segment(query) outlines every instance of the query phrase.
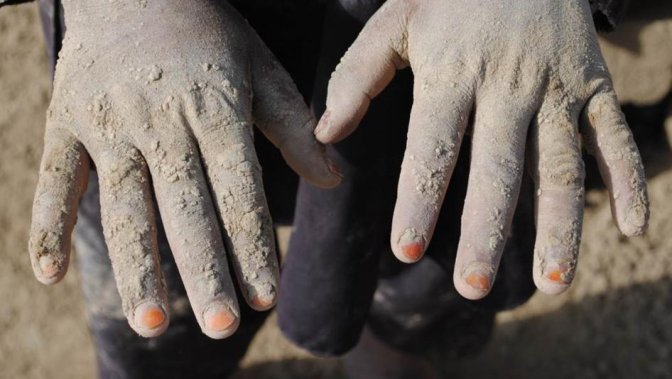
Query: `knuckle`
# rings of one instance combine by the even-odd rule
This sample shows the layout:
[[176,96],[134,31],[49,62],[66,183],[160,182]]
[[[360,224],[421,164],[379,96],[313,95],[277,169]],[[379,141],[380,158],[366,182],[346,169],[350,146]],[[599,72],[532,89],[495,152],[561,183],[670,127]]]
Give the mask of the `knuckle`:
[[256,152],[252,144],[245,142],[240,142],[238,143],[230,143],[221,151],[215,156],[215,162],[218,167],[231,173],[238,178],[250,178],[261,172],[261,167],[256,156]]
[[[448,52],[442,52],[433,59],[426,57],[414,57],[413,66],[417,77],[423,91],[425,92],[439,89],[443,92],[448,91],[455,97],[459,98],[464,97],[470,97],[474,90],[474,80],[469,79],[478,77],[475,68],[479,65],[467,61],[462,57],[452,54],[444,56]],[[437,61],[442,62],[438,65],[441,69],[437,70]]]
[[216,130],[251,119],[251,91],[247,86],[246,82],[240,83],[233,83],[229,78],[222,76],[221,79],[220,88],[214,88],[205,84],[200,83],[196,83],[191,86],[187,99],[184,103],[184,113],[196,120],[194,127],[201,129],[207,134],[211,130]]
[[144,151],[144,156],[146,159],[153,176],[155,175],[157,179],[161,179],[168,183],[174,183],[192,178],[197,177],[200,170],[199,163],[199,158],[197,150],[191,143],[185,145],[164,140],[156,140],[151,142],[148,150]]
[[558,187],[571,187],[573,188],[582,187],[585,176],[585,171],[583,159],[573,152],[567,152],[554,155],[543,160],[539,168],[539,175],[543,186]]
[[606,94],[614,92],[614,88],[612,79],[610,73],[606,70],[599,70],[591,72],[590,78],[586,80],[586,84],[587,91],[590,96],[595,96],[601,94]]
[[117,192],[123,190],[123,186],[130,183],[144,182],[146,174],[138,152],[129,152],[128,158],[121,159],[116,157],[112,158],[108,156],[108,153],[103,153],[100,164],[97,168],[100,174],[100,184],[108,191]]
[[511,187],[518,179],[522,172],[521,152],[513,149],[509,147],[510,148],[499,149],[495,149],[491,152],[489,157],[490,165],[489,169],[492,178],[498,178],[504,184]]

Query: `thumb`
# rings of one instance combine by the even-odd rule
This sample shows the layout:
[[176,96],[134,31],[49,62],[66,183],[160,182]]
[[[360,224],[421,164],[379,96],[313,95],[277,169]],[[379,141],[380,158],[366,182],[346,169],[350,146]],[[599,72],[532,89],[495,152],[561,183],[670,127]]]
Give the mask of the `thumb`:
[[324,143],[335,143],[346,137],[355,130],[367,111],[370,103],[392,80],[397,70],[407,66],[406,51],[406,26],[409,13],[406,0],[391,0],[386,3],[369,21],[336,68],[329,83],[327,98],[327,109],[315,132],[317,139]]

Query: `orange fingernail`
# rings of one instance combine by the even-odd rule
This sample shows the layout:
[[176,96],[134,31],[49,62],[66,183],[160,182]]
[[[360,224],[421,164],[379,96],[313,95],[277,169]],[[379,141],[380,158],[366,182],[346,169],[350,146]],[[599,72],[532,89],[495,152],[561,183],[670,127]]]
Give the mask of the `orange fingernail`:
[[547,276],[548,279],[554,282],[564,282],[563,276],[564,272],[557,270],[553,270],[555,271],[551,271]]
[[420,259],[424,252],[424,243],[420,242],[415,242],[402,246],[402,251],[405,256],[411,260],[416,261]]
[[147,329],[155,329],[161,326],[165,322],[166,318],[166,314],[160,306],[153,304],[143,304],[136,308],[135,315],[136,323],[140,326]]
[[42,256],[39,260],[40,271],[44,277],[49,278],[53,277],[57,275],[59,271],[59,267],[56,261],[52,257],[48,256]]
[[400,237],[398,241],[399,246],[401,247],[402,253],[406,258],[412,261],[416,261],[420,259],[424,253],[425,248],[425,244],[424,237],[414,228],[410,228],[405,230],[403,234]]
[[479,272],[471,272],[466,278],[466,283],[473,288],[483,292],[489,290],[490,286],[490,279],[485,275]]
[[546,279],[557,284],[567,284],[572,281],[570,276],[572,267],[571,264],[564,262],[553,262],[555,263],[550,263],[543,267],[543,273]]
[[236,317],[229,311],[225,309],[220,309],[207,310],[205,317],[205,321],[207,329],[214,331],[223,331],[231,327],[236,321]]

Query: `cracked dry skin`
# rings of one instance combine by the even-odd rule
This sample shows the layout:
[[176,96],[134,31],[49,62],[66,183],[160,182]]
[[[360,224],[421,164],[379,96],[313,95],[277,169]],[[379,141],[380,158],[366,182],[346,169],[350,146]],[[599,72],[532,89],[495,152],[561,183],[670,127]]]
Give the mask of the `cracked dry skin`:
[[[334,187],[341,179],[331,171],[323,147],[312,134],[316,123],[292,81],[251,28],[228,4],[205,1],[163,1],[101,0],[83,2],[63,1],[68,29],[56,70],[52,101],[48,111],[44,153],[34,205],[30,249],[35,275],[48,285],[61,279],[67,269],[71,233],[76,217],[77,204],[87,181],[90,156],[100,177],[102,222],[124,310],[131,326],[143,336],[159,335],[168,325],[166,289],[158,264],[155,212],[159,212],[197,320],[205,333],[214,338],[223,338],[235,331],[240,313],[226,257],[230,259],[245,299],[254,309],[265,310],[275,303],[279,272],[271,220],[263,188],[261,168],[254,149],[253,128],[255,124],[278,147],[291,167],[310,182],[323,187]],[[154,209],[152,198],[156,198],[158,209]]]
[[534,278],[541,291],[553,294],[567,290],[576,267],[583,218],[585,170],[581,155],[582,141],[597,159],[602,176],[610,190],[614,218],[622,233],[628,236],[643,234],[648,223],[648,202],[641,158],[615,96],[612,82],[600,51],[588,1],[510,0],[497,3],[483,0],[390,0],[373,16],[335,70],[329,85],[326,115],[315,133],[320,141],[331,144],[346,137],[357,127],[372,99],[384,89],[400,68],[411,67],[415,76],[414,99],[392,228],[391,243],[395,255],[404,262],[414,262],[423,255],[415,248],[421,243],[424,250],[432,237],[438,215],[465,133],[472,139],[470,173],[454,276],[455,286],[462,295],[473,300],[484,297],[490,291],[511,224],[526,163],[536,183],[536,236]]

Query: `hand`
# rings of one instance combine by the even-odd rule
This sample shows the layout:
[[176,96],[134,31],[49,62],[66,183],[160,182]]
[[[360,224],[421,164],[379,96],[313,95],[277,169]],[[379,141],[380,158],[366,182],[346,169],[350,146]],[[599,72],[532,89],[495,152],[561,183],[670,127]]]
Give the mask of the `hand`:
[[253,309],[266,310],[275,304],[279,273],[272,224],[263,191],[261,169],[253,147],[253,122],[280,150],[292,169],[316,185],[333,188],[340,180],[313,134],[315,121],[290,78],[250,27],[228,4],[222,2],[169,0],[160,2],[91,0],[86,2],[64,1],[68,31],[57,67],[52,101],[49,109],[43,158],[34,206],[30,245],[31,260],[37,278],[48,285],[61,279],[67,270],[71,235],[79,199],[86,186],[90,156],[99,175],[104,232],[124,310],[131,326],[142,336],[157,336],[168,326],[168,302],[158,260],[155,215],[152,198],[156,198],[166,233],[194,312],[203,332],[213,338],[223,338],[235,332],[240,314],[225,252],[225,245],[246,301]]
[[480,0],[389,0],[371,19],[334,72],[328,88],[327,109],[315,132],[322,143],[334,143],[348,136],[363,118],[371,101],[392,80],[396,70],[410,66],[415,74],[414,99],[392,228],[391,243],[395,255],[405,263],[420,260],[433,234],[437,218],[466,129],[473,126],[470,173],[454,274],[455,288],[468,299],[481,299],[491,290],[518,197],[527,146],[528,166],[537,184],[534,281],[539,289],[550,294],[563,292],[573,279],[579,246],[584,204],[584,166],[581,154],[581,137],[590,153],[594,154],[610,192],[614,217],[621,231],[628,236],[643,234],[649,218],[645,179],[641,159],[616,98],[609,75],[599,49],[588,1],[520,0],[495,1]]

